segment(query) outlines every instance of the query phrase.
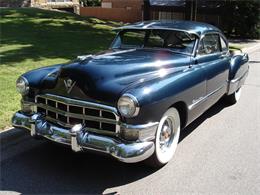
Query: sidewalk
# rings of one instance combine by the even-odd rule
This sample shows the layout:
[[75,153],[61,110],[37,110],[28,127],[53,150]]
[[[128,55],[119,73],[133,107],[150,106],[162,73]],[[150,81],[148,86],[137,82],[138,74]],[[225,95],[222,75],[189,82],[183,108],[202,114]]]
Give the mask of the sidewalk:
[[229,40],[229,44],[234,46],[238,46],[238,47],[242,48],[242,51],[248,53],[252,52],[256,50],[260,50],[260,40],[252,40],[242,39],[244,40],[236,39],[231,39],[233,40]]

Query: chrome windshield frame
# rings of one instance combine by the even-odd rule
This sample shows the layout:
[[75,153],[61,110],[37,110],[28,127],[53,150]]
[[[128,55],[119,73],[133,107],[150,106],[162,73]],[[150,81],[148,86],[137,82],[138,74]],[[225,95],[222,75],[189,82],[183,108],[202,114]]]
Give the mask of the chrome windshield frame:
[[[110,45],[109,49],[115,49],[113,50],[120,49],[118,50],[131,49],[141,49],[145,48],[150,49],[162,49],[170,51],[174,53],[178,53],[186,55],[193,56],[194,54],[195,47],[197,46],[197,42],[200,37],[200,35],[195,32],[191,31],[181,30],[182,29],[166,28],[144,28],[126,27],[128,28],[122,27],[117,28],[112,30],[118,30],[118,31],[115,37]],[[175,31],[184,32],[191,40],[191,35],[195,35],[196,38],[195,38],[194,42],[193,47],[190,53],[181,52],[175,51],[174,50],[170,48],[158,47],[138,47],[128,48],[114,47],[114,45],[117,39],[120,35],[121,32],[127,30],[138,30],[142,31],[151,30],[166,30]]]

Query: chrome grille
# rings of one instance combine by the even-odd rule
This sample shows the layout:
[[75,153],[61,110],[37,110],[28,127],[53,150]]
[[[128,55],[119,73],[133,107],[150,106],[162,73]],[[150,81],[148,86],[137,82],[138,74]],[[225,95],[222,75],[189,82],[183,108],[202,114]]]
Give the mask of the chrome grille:
[[116,113],[116,109],[112,107],[84,101],[54,95],[50,94],[45,95],[37,95],[36,100],[37,112],[44,114],[46,116],[46,120],[52,122],[56,123],[64,127],[71,128],[73,125],[81,123],[90,131],[97,132],[95,133],[114,134],[119,131],[119,124],[118,126],[119,118]]

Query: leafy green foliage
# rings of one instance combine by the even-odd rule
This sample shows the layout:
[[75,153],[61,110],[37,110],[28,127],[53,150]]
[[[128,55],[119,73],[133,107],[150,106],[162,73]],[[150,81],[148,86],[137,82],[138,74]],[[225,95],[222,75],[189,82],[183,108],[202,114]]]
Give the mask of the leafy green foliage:
[[259,38],[260,18],[259,11],[260,1],[258,0],[243,1],[239,0],[229,0],[228,2],[227,0],[224,8],[223,15],[224,29],[226,30],[226,34],[231,37],[233,36],[237,37],[248,38]]

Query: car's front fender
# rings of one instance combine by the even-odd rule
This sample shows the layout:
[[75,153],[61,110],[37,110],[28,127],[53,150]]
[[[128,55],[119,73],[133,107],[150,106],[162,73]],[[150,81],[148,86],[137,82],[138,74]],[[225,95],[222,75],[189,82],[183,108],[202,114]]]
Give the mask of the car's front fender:
[[201,71],[204,71],[197,67],[185,66],[181,71],[173,73],[163,77],[155,79],[145,83],[137,88],[133,88],[127,91],[129,93],[133,95],[137,98],[140,105],[140,111],[138,116],[131,118],[126,119],[127,123],[132,124],[145,123],[154,122],[158,122],[167,109],[177,103],[182,103],[188,110],[188,106],[191,105],[194,100],[199,98],[206,93],[206,87],[205,80]]

